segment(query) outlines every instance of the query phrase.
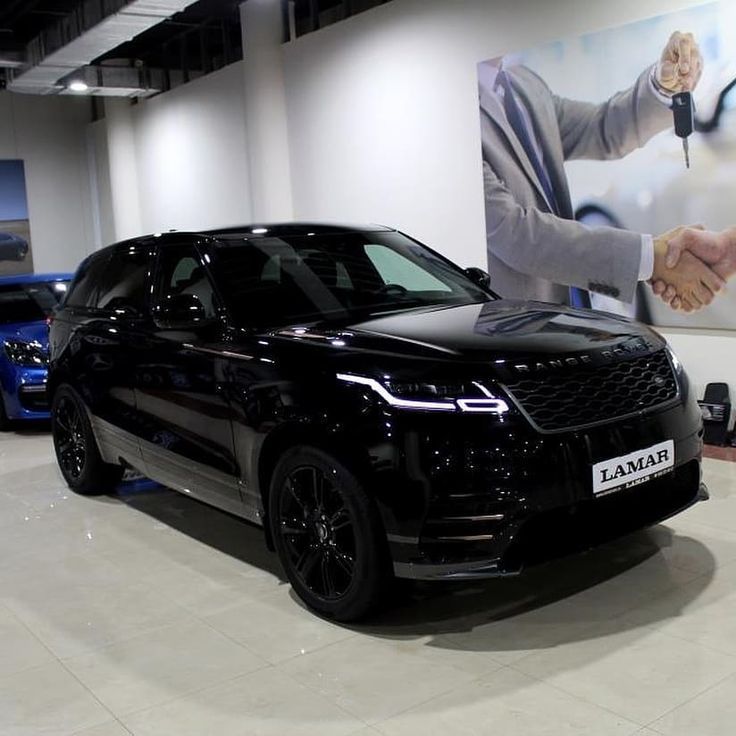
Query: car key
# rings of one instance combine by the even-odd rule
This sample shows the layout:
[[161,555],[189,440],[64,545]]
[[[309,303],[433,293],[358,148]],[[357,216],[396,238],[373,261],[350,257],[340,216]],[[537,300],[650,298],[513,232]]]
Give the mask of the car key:
[[692,134],[694,127],[694,108],[692,96],[691,92],[681,92],[672,96],[672,107],[674,119],[674,124],[675,134],[682,139],[685,158],[686,167],[690,169],[689,144],[688,137]]

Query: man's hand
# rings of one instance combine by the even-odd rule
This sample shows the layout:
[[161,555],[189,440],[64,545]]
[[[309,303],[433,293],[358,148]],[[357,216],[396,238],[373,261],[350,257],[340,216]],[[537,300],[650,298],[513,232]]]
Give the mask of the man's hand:
[[655,240],[654,259],[653,286],[655,293],[666,294],[666,287],[675,298],[668,301],[673,308],[680,308],[687,312],[694,311],[711,303],[715,294],[725,286],[725,279],[715,272],[696,255],[680,246],[677,256],[670,254],[671,243],[692,243],[691,237],[688,233],[702,234],[702,231],[692,228],[678,228],[661,236]]
[[[668,234],[669,238],[668,249],[665,264],[668,268],[676,267],[683,253],[687,252],[692,254],[711,267],[714,272],[725,282],[736,274],[736,227],[720,232],[707,231],[701,227],[683,228]],[[674,286],[662,280],[652,282],[654,293],[660,296],[667,303],[675,309],[679,308],[680,304]]]
[[655,74],[655,80],[660,89],[666,94],[671,95],[685,91],[693,91],[699,82],[702,73],[703,59],[693,34],[674,32],[670,38],[658,62]]

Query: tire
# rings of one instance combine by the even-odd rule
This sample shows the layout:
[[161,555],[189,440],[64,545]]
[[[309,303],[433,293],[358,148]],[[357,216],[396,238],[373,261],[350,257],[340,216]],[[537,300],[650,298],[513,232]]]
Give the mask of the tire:
[[51,411],[52,435],[58,464],[64,478],[71,489],[80,495],[98,495],[112,491],[121,481],[123,473],[123,466],[107,464],[101,458],[85,406],[82,399],[72,387],[67,384],[61,384],[54,394]]
[[358,477],[334,457],[315,447],[297,446],[286,451],[277,464],[272,477],[269,495],[269,521],[273,540],[286,574],[294,590],[309,607],[326,617],[345,622],[361,618],[380,607],[392,577],[385,535],[378,512]]

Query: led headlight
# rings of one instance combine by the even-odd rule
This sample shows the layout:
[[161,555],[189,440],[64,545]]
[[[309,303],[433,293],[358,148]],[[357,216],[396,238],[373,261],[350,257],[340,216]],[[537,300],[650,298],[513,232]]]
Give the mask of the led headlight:
[[669,344],[665,347],[669,358],[675,372],[678,377],[682,376],[684,370],[682,364],[677,356]]
[[3,340],[3,346],[4,350],[10,361],[16,365],[29,367],[44,366],[48,365],[48,355],[41,344],[35,341],[29,342],[18,340]]
[[503,414],[510,410],[506,401],[493,395],[483,384],[474,381],[466,383],[424,382],[403,382],[387,380],[381,381],[368,377],[350,374],[337,374],[338,380],[348,383],[367,386],[384,401],[393,407],[410,410]]

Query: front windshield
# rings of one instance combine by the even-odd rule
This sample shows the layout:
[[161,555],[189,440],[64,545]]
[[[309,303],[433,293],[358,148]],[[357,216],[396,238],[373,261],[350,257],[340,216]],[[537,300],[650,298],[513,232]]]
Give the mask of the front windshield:
[[271,327],[324,320],[342,322],[368,318],[379,314],[438,305],[458,305],[489,301],[492,297],[468,278],[461,270],[410,239],[395,232],[350,232],[337,234],[230,239],[214,249],[212,267],[229,309],[239,324],[257,327]]
[[42,321],[51,314],[53,310],[67,290],[68,282],[62,281],[55,281],[51,282],[37,282],[21,284],[0,285],[0,324],[9,324]]

